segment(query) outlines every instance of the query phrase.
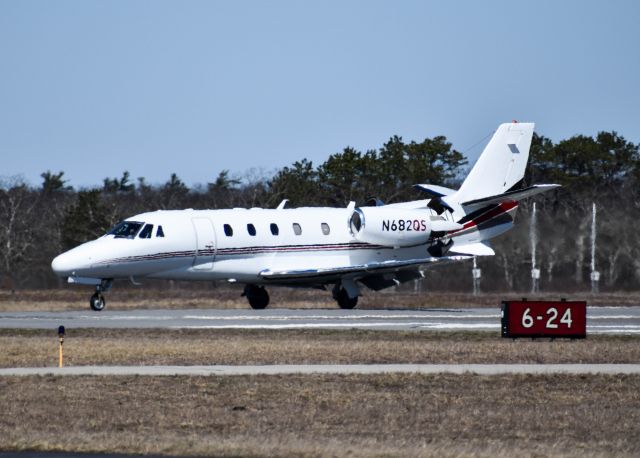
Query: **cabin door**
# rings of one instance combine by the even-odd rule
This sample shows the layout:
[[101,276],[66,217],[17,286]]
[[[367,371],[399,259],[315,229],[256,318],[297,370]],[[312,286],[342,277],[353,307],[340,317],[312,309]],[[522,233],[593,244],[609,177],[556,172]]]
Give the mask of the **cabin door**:
[[195,231],[196,247],[193,268],[196,270],[211,270],[213,267],[213,263],[216,252],[216,238],[213,225],[208,218],[193,218],[192,223]]

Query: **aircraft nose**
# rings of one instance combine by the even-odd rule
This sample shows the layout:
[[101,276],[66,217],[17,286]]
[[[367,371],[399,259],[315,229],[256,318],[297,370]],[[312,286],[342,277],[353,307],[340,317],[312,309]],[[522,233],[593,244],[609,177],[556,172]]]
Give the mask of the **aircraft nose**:
[[52,269],[56,275],[61,276],[70,276],[75,268],[73,256],[68,253],[63,253],[54,258],[51,264]]

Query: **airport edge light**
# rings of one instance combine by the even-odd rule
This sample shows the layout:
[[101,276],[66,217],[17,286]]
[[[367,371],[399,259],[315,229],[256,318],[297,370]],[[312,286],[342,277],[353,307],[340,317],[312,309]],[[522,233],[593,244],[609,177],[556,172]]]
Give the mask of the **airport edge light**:
[[65,327],[61,325],[61,326],[58,327],[59,347],[59,367],[62,368],[63,366],[63,346],[65,334]]
[[586,338],[586,301],[528,301],[524,298],[519,301],[502,301],[502,319],[501,323],[502,337],[509,338],[527,337],[532,338]]

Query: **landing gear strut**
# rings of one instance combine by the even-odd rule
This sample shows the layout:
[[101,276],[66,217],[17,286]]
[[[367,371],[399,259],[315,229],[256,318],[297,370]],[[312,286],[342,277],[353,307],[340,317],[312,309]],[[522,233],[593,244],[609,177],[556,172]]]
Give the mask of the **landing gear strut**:
[[246,296],[250,305],[254,309],[262,309],[266,308],[269,303],[269,296],[267,291],[263,286],[251,285],[246,285],[242,294],[242,296]]
[[96,285],[96,291],[91,297],[89,302],[90,308],[94,311],[102,311],[106,305],[106,301],[102,293],[107,291],[111,289],[112,284],[112,280],[108,279],[102,281],[99,285]]
[[349,297],[349,295],[346,289],[337,285],[333,290],[333,296],[336,301],[341,309],[353,309],[357,304],[358,300],[357,296],[353,297]]

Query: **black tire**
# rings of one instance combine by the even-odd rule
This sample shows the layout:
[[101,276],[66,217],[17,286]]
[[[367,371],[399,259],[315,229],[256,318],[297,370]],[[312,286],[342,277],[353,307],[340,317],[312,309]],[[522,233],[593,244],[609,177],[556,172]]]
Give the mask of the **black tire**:
[[358,301],[358,297],[350,298],[347,293],[346,289],[340,289],[336,295],[335,298],[338,304],[341,309],[352,309],[356,307]]
[[252,309],[264,309],[268,306],[270,298],[266,289],[262,286],[250,285],[246,285],[243,295],[247,297],[249,304]]
[[105,308],[106,304],[106,301],[103,295],[98,293],[95,293],[95,294],[91,296],[89,303],[90,307],[93,311],[101,311]]

